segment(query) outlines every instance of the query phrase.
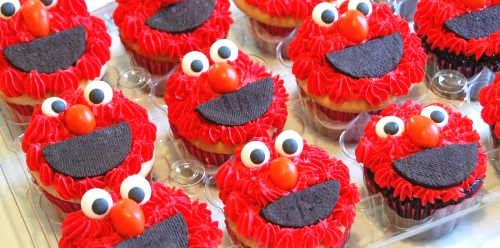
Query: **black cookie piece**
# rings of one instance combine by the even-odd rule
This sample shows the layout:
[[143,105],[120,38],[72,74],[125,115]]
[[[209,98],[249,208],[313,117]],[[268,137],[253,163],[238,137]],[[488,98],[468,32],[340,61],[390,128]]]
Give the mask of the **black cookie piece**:
[[132,135],[128,122],[121,122],[121,123],[94,131],[86,135],[79,136],[43,147],[42,150],[44,157],[49,166],[56,172],[78,179],[103,175],[110,170],[121,164],[130,151],[132,140]]
[[472,172],[476,167],[478,156],[478,144],[476,142],[468,144],[454,144],[432,149],[427,149],[407,157],[393,162],[392,167],[396,173],[414,185],[420,186],[431,189],[440,189],[447,188],[461,184]]
[[174,4],[170,5],[161,9],[151,17],[146,20],[145,24],[154,29],[155,29],[175,34],[178,33],[184,33],[193,31],[204,24],[206,20],[208,20],[212,14],[215,7],[215,0],[184,0]]
[[493,33],[500,30],[500,5],[496,5],[479,11],[467,13],[452,19],[445,21],[444,26],[452,32],[458,36],[468,40],[472,38],[477,39],[488,37]]
[[127,239],[115,246],[117,248],[155,248],[159,247],[172,248],[183,248],[188,247],[188,241],[189,235],[186,222],[182,214],[179,213],[160,222],[154,225],[145,230],[139,237]]
[[401,34],[397,31],[396,33],[368,41],[366,43],[349,47],[342,50],[333,52],[326,55],[326,59],[331,67],[335,68],[342,73],[354,78],[366,78],[379,77],[391,71],[400,63],[403,53],[404,44],[403,43]]
[[242,87],[234,92],[224,94],[219,97],[199,105],[195,108],[198,113],[206,119],[219,125],[234,126],[243,125],[260,117],[270,108],[274,94],[274,82],[272,77],[268,77]]
[[10,64],[17,69],[24,72],[36,71],[39,73],[51,74],[57,71],[66,69],[75,64],[78,59],[82,56],[86,46],[86,31],[82,24],[80,26],[55,33],[46,37],[40,38],[25,44],[16,44],[3,49],[3,52]]
[[259,215],[266,220],[282,227],[301,228],[305,226],[316,224],[320,220],[324,219],[330,215],[338,201],[340,189],[340,184],[339,180],[330,180],[288,195],[281,198],[261,209]]

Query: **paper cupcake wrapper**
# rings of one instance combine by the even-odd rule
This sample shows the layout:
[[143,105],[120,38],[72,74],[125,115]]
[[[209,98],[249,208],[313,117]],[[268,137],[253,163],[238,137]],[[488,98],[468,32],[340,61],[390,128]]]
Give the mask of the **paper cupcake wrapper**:
[[79,203],[75,203],[63,200],[51,194],[44,190],[40,187],[37,188],[40,190],[47,200],[51,209],[54,213],[59,219],[60,221],[64,220],[69,213],[75,212],[81,210],[81,206]]
[[272,54],[276,54],[276,49],[278,45],[283,39],[292,34],[296,27],[283,27],[275,26],[263,23],[249,17],[248,21],[250,28],[252,36],[259,49],[267,53]]
[[136,51],[132,49],[122,40],[122,44],[126,51],[131,54],[138,65],[144,68],[152,74],[157,75],[164,75],[168,74],[171,70],[178,66],[178,63],[161,61],[153,59],[153,58],[145,56],[136,52]]
[[3,101],[3,106],[1,109],[1,113],[8,122],[18,125],[24,129],[25,130],[33,112],[34,107],[30,105],[24,105],[16,104],[0,100]]

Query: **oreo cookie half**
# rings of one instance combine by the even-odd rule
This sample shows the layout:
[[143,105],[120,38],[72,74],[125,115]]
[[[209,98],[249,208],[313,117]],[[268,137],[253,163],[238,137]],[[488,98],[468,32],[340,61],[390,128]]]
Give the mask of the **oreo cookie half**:
[[500,5],[494,5],[496,6],[489,7],[482,10],[465,14],[449,20],[445,21],[444,26],[458,36],[468,40],[472,38],[477,39],[488,37],[492,34],[500,30]]
[[391,71],[400,63],[403,53],[404,44],[400,33],[396,31],[396,33],[367,41],[366,43],[345,48],[342,50],[326,54],[326,59],[329,65],[342,73],[354,78],[366,78],[379,77],[386,74]]
[[103,175],[123,162],[125,158],[130,152],[132,141],[132,135],[128,122],[122,122],[111,126],[97,130],[85,135],[79,136],[43,147],[42,152],[47,163],[54,171],[76,179],[82,179],[88,177],[93,177]]
[[11,65],[20,71],[27,72],[36,71],[39,73],[51,74],[57,71],[66,69],[75,64],[82,55],[85,50],[86,44],[86,31],[82,24],[77,27],[58,32],[43,38],[39,38],[28,43],[13,45],[3,49],[3,53]]
[[427,149],[407,157],[393,162],[392,167],[396,173],[414,185],[420,186],[431,189],[440,189],[447,188],[461,184],[467,177],[469,177],[476,166],[478,157],[478,146],[476,142],[468,144],[454,144],[431,149]]
[[174,4],[173,4],[163,8],[146,20],[145,24],[151,28],[175,34],[178,33],[184,33],[193,31],[204,24],[209,19],[213,12],[215,7],[215,0],[184,0]]
[[292,193],[279,199],[265,207],[261,209],[259,215],[266,220],[282,227],[301,228],[305,226],[316,224],[321,220],[326,218],[330,215],[337,203],[340,190],[340,184],[339,180],[331,180],[307,188],[297,192]]

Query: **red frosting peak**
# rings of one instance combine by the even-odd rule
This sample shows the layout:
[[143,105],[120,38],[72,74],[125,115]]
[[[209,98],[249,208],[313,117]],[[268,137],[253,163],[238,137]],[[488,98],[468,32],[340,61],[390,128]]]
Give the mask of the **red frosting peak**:
[[479,101],[483,108],[481,111],[481,116],[484,121],[491,126],[494,126],[494,130],[496,137],[500,137],[500,130],[499,126],[500,114],[500,74],[497,73],[492,83],[482,89],[479,94]]

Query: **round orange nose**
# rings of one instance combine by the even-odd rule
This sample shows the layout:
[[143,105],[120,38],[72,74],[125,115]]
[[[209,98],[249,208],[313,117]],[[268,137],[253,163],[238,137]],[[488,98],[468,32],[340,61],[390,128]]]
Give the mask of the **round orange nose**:
[[421,148],[432,148],[436,146],[439,141],[440,135],[440,129],[433,120],[427,117],[420,115],[414,115],[409,118],[406,125],[406,132],[412,143]]
[[483,7],[484,7],[487,1],[488,0],[462,0],[462,3],[468,7],[473,10]]
[[239,85],[239,77],[235,69],[230,65],[224,62],[218,62],[211,66],[208,71],[208,81],[210,86],[214,91],[222,94],[224,93],[228,93],[236,91]]
[[271,162],[269,169],[269,175],[272,183],[279,188],[283,190],[289,190],[293,189],[296,185],[298,180],[298,176],[297,169],[295,165],[289,158],[283,157],[279,157]]
[[116,231],[123,237],[128,238],[135,237],[143,233],[145,226],[145,219],[144,214],[142,210],[139,205],[134,200],[128,199],[120,199],[115,203],[110,212],[111,223]]
[[21,13],[25,24],[29,33],[38,38],[47,36],[49,33],[50,25],[50,21],[49,17],[48,12],[44,4],[39,0],[29,0],[24,3],[21,9]]
[[65,123],[68,130],[72,133],[76,135],[82,135],[87,134],[93,131],[96,126],[96,122],[95,117],[93,113],[90,108],[85,105],[77,104],[78,105],[73,105],[66,110],[65,117]]
[[368,23],[365,16],[360,11],[354,10],[348,10],[342,14],[339,18],[338,22],[338,26],[340,34],[350,41],[352,42],[359,43],[363,42],[367,38],[369,30]]

